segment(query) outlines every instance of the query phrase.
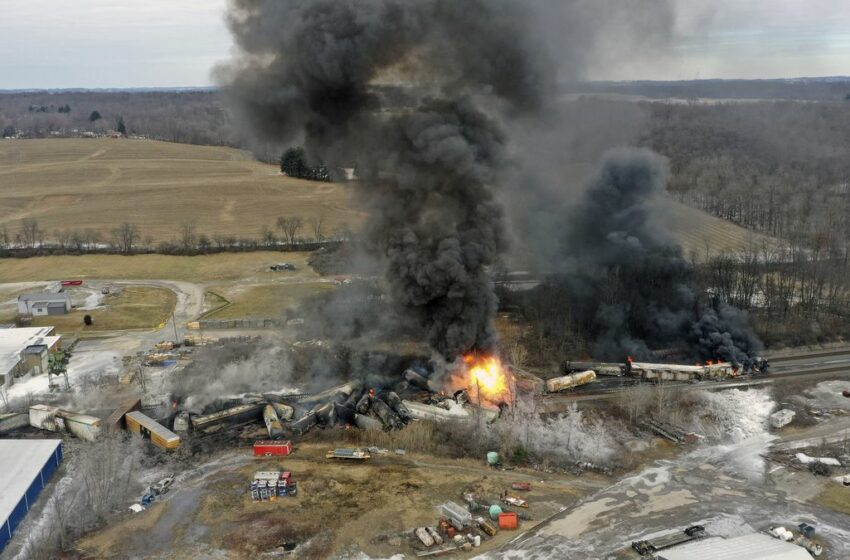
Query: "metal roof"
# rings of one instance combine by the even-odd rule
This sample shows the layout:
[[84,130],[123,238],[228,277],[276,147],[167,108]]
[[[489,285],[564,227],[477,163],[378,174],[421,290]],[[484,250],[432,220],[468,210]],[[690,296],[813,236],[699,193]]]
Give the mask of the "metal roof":
[[40,302],[57,301],[65,301],[70,300],[70,296],[66,291],[61,293],[40,293],[26,294],[18,296],[18,301],[36,301]]
[[0,524],[4,523],[10,516],[30,485],[39,475],[42,469],[61,444],[61,440],[13,440],[5,439],[0,441],[0,500]]
[[179,436],[146,415],[138,411],[133,411],[126,414],[124,418],[130,418],[146,428],[152,433],[154,433],[168,441],[180,440]]
[[0,329],[0,375],[6,374],[20,362],[20,354],[22,350],[28,346],[35,344],[45,344],[49,347],[53,346],[60,338],[60,336],[50,336],[54,329],[51,325],[46,327],[13,328],[5,329]]
[[782,541],[762,533],[754,533],[733,538],[725,539],[718,537],[712,537],[680,545],[658,553],[658,559],[664,560],[811,560],[811,555],[803,548],[794,544]]
[[23,353],[28,354],[40,354],[47,351],[48,347],[44,344],[35,344],[27,346],[25,349],[24,347]]

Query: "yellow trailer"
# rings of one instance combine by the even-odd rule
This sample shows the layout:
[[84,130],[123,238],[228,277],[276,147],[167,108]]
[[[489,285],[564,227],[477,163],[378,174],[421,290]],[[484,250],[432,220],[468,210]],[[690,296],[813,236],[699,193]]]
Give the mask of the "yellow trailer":
[[178,448],[180,444],[180,437],[154,420],[139,411],[134,411],[126,414],[125,418],[127,429],[148,439],[155,445],[166,450],[172,450]]

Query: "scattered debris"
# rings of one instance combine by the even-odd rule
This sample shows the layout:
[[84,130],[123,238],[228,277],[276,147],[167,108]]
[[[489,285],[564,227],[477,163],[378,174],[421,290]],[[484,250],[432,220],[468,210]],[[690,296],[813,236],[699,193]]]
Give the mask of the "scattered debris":
[[661,550],[682,544],[694,540],[706,537],[705,527],[698,525],[687,527],[685,530],[650,539],[636,541],[632,542],[632,548],[642,556],[647,556]]
[[504,503],[517,507],[528,508],[529,506],[527,501],[521,498],[516,497],[508,495],[505,495],[502,499]]
[[834,466],[838,467],[842,466],[840,461],[838,459],[826,457],[811,457],[803,453],[797,453],[795,456],[797,460],[801,463],[805,465],[812,463],[821,463],[830,466]]
[[795,411],[788,409],[782,409],[770,415],[769,418],[770,423],[773,428],[778,429],[783,427],[791,423],[796,415]]
[[360,449],[338,448],[339,449],[329,450],[326,454],[326,458],[331,459],[340,459],[363,460],[371,459],[371,455],[366,451]]
[[678,444],[691,444],[699,442],[704,437],[698,434],[684,430],[684,429],[669,423],[660,421],[653,418],[648,418],[641,423],[642,426],[671,441]]

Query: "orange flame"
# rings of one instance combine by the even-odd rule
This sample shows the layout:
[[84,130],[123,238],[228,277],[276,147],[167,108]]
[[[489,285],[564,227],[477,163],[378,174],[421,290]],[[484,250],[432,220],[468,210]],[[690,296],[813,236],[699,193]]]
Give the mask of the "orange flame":
[[468,371],[470,390],[478,391],[481,398],[492,402],[509,401],[509,379],[508,374],[498,358],[494,356],[474,354],[464,355],[463,361]]

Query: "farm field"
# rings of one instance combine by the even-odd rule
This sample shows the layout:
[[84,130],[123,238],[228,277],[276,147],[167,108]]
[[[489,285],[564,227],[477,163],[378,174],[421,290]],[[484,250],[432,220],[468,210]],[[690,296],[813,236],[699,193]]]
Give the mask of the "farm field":
[[[177,239],[183,223],[193,223],[197,234],[258,238],[264,226],[274,228],[278,215],[298,215],[306,220],[300,236],[313,236],[307,221],[320,215],[323,219],[322,231],[327,235],[342,227],[357,228],[365,215],[357,210],[349,185],[294,180],[279,174],[278,167],[254,161],[249,153],[231,148],[190,145],[144,140],[112,139],[37,139],[0,141],[0,226],[14,234],[24,218],[35,218],[48,239],[58,230],[91,229],[105,235],[126,220],[139,225],[141,237],[155,243]],[[738,251],[750,245],[759,246],[769,238],[666,198],[660,205],[664,222],[683,246],[685,255],[704,258],[708,246],[713,251]],[[571,164],[563,174],[578,185],[594,171],[591,164]]]
[[353,209],[349,189],[346,185],[298,180],[281,175],[277,167],[255,161],[247,152],[229,148],[189,145],[155,141],[104,138],[100,139],[56,139],[0,140],[0,226],[16,232],[23,218],[36,219],[47,238],[53,238],[54,231],[91,229],[105,235],[124,221],[139,225],[141,237],[156,242],[176,239],[182,223],[194,223],[197,233],[211,237],[217,234],[257,238],[263,226],[274,227],[278,215],[298,215],[306,221],[301,236],[313,236],[306,222],[322,215],[325,236],[342,227],[357,227],[362,215]]
[[[287,278],[314,279],[319,277],[307,264],[308,252],[289,252],[259,251],[242,253],[225,253],[195,256],[176,256],[151,254],[130,256],[104,255],[60,256],[0,259],[0,283],[65,279],[72,278],[140,279],[160,279],[184,281],[197,283],[233,281],[248,278],[271,282]],[[297,271],[275,272],[269,271],[269,266],[281,262],[291,262],[297,267]]]
[[311,282],[266,284],[246,286],[240,283],[213,287],[206,294],[216,294],[225,298],[230,303],[204,316],[205,319],[273,318],[282,316],[285,311],[293,308],[306,298],[324,291],[335,289],[335,285],[330,282]]

